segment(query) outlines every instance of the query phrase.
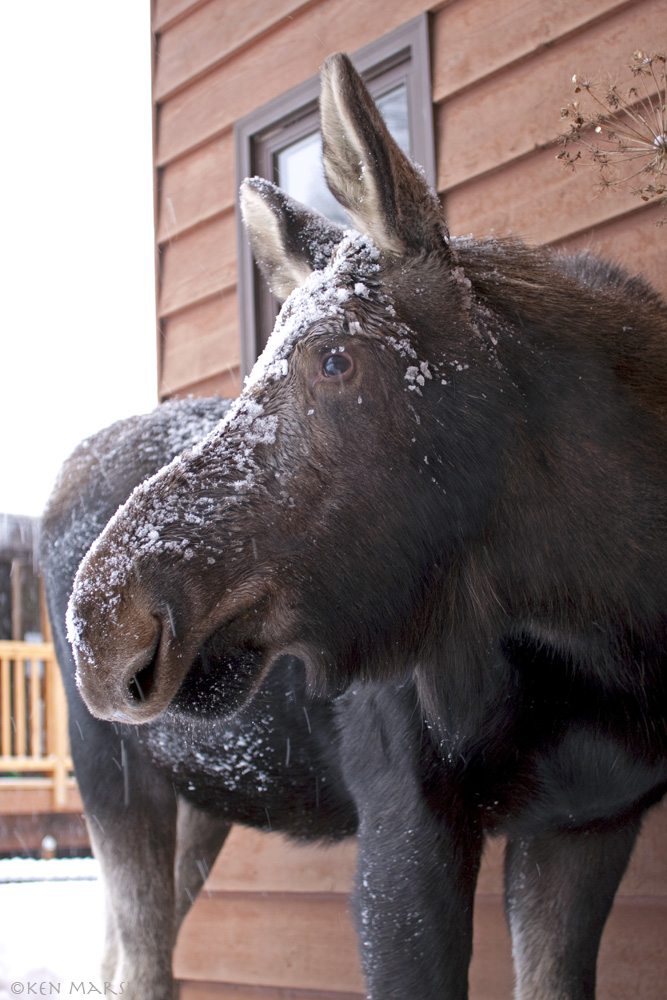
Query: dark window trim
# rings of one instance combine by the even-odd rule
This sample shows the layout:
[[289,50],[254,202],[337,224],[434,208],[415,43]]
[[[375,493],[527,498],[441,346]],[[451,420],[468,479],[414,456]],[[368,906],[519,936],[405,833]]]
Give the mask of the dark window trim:
[[[436,175],[431,84],[429,30],[428,14],[422,14],[350,56],[373,93],[375,80],[382,77],[381,94],[408,78],[409,121],[412,156],[422,167],[430,184],[435,187]],[[318,107],[319,77],[314,76],[237,122],[234,129],[237,186],[249,175],[271,176],[273,156],[277,150],[311,132]],[[240,318],[241,375],[249,374],[257,355],[259,342],[260,316],[266,321],[267,311],[273,308],[257,274],[237,206],[236,219],[237,233],[238,287]],[[387,81],[386,75],[395,69],[395,80]]]

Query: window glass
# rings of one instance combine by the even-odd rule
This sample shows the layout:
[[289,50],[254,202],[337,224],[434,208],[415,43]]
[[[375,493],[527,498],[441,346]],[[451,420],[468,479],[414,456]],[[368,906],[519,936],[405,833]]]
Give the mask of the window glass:
[[[321,139],[319,131],[315,131],[274,153],[274,180],[280,187],[297,200],[315,209],[333,221],[345,226],[349,225],[348,215],[331,194],[325,182],[321,160]],[[406,84],[401,84],[377,99],[377,103],[390,131],[402,149],[410,155],[410,136],[408,116],[408,97]]]

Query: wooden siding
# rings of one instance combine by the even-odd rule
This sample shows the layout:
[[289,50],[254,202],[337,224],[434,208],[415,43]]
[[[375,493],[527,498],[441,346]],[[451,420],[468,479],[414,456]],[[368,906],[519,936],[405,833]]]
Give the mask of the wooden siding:
[[[234,829],[211,873],[202,896],[184,922],[175,954],[174,972],[182,982],[180,1000],[288,1000],[362,1000],[363,984],[348,901],[357,857],[354,840],[329,848],[292,845],[280,836]],[[667,807],[661,806],[649,815],[620,889],[601,944],[598,1000],[660,1000],[667,964],[663,953],[667,907],[667,859],[664,848],[667,831]],[[511,947],[503,910],[502,841],[491,841],[484,856],[475,904],[474,951],[470,977],[471,995],[476,1000],[506,1000],[512,993]]]
[[559,109],[569,99],[571,73],[584,70],[599,78],[621,74],[634,48],[667,47],[664,0],[457,0],[439,5],[420,0],[260,0],[251,6],[221,0],[155,0],[156,61],[154,91],[156,110],[157,242],[159,250],[160,396],[238,391],[240,346],[238,338],[233,124],[240,117],[315,74],[325,55],[336,49],[353,50],[377,38],[379,24],[387,32],[424,10],[431,11],[434,119],[438,157],[438,186],[453,233],[515,233],[530,241],[554,243],[566,247],[591,246],[644,273],[666,293],[667,275],[658,258],[657,210],[618,190],[599,195],[591,174],[570,172],[555,160],[552,139],[560,129]]

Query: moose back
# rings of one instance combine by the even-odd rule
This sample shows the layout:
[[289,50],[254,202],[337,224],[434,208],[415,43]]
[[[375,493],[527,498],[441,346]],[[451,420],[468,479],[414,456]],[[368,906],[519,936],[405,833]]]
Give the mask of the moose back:
[[321,103],[324,169],[330,189],[349,214],[356,231],[342,232],[261,179],[244,183],[241,206],[255,256],[274,292],[286,300],[265,353],[219,429],[136,491],[86,557],[76,580],[68,617],[81,689],[93,713],[108,719],[151,721],[169,704],[198,657],[213,641],[244,652],[255,666],[241,678],[248,696],[279,656],[289,653],[302,660],[313,689],[342,694],[338,712],[342,771],[359,816],[359,865],[354,906],[371,1000],[466,998],[474,889],[484,838],[499,831],[507,835],[506,898],[520,1000],[582,1000],[594,997],[599,938],[645,811],[662,797],[667,783],[665,668],[665,306],[643,281],[587,257],[569,259],[510,241],[451,239],[435,194],[394,142],[348,58],[336,55],[323,69]]

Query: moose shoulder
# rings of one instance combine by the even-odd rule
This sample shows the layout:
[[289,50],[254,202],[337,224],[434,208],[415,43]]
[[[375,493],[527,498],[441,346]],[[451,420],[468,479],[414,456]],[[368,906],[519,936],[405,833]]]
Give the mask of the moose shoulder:
[[[360,858],[356,902],[362,956],[371,1000],[467,997],[473,892],[484,835],[507,833],[506,884],[519,1000],[587,1000],[594,996],[598,941],[645,810],[662,796],[667,786],[665,673],[665,306],[642,281],[586,257],[571,260],[511,242],[451,239],[437,198],[391,138],[349,59],[336,55],[324,65],[321,102],[324,167],[329,185],[359,231],[342,233],[262,180],[247,181],[241,204],[256,258],[275,292],[286,299],[266,352],[219,430],[136,492],[106,530],[79,570],[70,609],[70,626],[84,698],[99,716],[137,721],[152,719],[169,703],[203,646],[215,640],[245,651],[256,665],[255,685],[280,654],[298,655],[315,687],[344,692],[338,714],[344,777],[358,809]],[[175,608],[180,627],[170,628],[166,607]]]

